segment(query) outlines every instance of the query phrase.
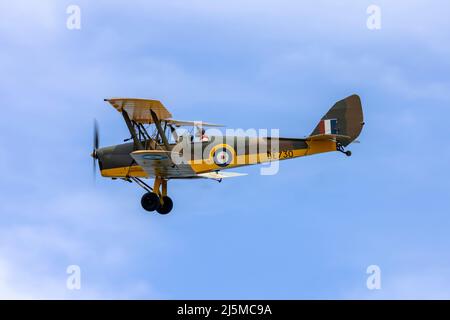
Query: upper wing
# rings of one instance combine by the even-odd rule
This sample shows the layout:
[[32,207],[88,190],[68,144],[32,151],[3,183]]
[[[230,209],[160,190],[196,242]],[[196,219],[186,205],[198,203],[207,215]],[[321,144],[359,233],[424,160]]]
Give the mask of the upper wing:
[[223,127],[223,125],[210,123],[199,121],[191,121],[177,120],[169,119],[164,121],[166,122],[166,123],[175,125],[176,126],[190,126],[209,127]]
[[150,110],[152,110],[160,120],[170,119],[172,115],[163,105],[160,101],[156,100],[152,100],[131,98],[113,98],[111,99],[103,99],[110,103],[117,111],[121,112],[124,110],[126,111],[130,119],[136,122],[141,123],[153,123],[153,118],[152,118]]
[[181,164],[175,165],[173,162],[171,157],[172,153],[171,151],[158,150],[140,150],[130,153],[131,157],[148,173],[149,177],[176,178],[182,178],[195,177],[196,173],[189,164]]

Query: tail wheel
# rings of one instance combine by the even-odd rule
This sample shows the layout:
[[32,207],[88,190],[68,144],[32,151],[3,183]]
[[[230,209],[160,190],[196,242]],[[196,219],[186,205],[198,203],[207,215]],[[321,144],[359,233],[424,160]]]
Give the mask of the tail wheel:
[[166,196],[163,196],[162,198],[163,204],[159,206],[160,207],[156,209],[157,212],[163,215],[167,214],[172,210],[173,206],[173,202],[170,197]]
[[152,192],[147,192],[149,193],[144,194],[141,199],[141,204],[144,209],[148,211],[154,211],[159,209],[161,205],[160,200],[157,194]]

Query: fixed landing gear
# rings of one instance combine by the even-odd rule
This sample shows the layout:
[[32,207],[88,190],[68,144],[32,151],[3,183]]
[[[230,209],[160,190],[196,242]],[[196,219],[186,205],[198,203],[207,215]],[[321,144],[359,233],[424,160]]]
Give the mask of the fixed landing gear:
[[157,194],[152,192],[148,192],[144,194],[141,199],[141,204],[143,208],[147,211],[154,211],[160,208],[160,200]]
[[173,207],[173,202],[170,197],[166,196],[163,196],[161,199],[161,205],[155,210],[159,213],[163,215],[170,213]]
[[344,154],[348,157],[350,157],[352,154],[350,150],[345,150],[343,146],[338,141],[336,144],[336,150]]
[[154,187],[152,188],[145,183],[139,178],[132,178],[136,183],[147,191],[141,198],[141,205],[145,210],[150,212],[155,211],[163,215],[170,213],[173,208],[173,202],[171,198],[167,196],[167,180],[157,177],[155,180]]

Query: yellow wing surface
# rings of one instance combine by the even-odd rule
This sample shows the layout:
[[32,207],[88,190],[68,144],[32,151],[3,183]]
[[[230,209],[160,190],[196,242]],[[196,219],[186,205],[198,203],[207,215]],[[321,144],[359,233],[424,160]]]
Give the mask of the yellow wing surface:
[[153,123],[153,119],[151,113],[152,110],[156,115],[159,120],[163,120],[167,119],[172,118],[172,114],[166,109],[160,101],[156,100],[141,99],[131,98],[113,98],[111,99],[105,99],[105,101],[109,102],[117,111],[121,112],[124,110],[126,111],[130,119],[138,123],[142,123],[147,124]]
[[151,113],[152,110],[156,115],[158,119],[172,125],[177,127],[184,126],[213,127],[223,127],[223,125],[199,121],[188,121],[171,119],[172,115],[164,106],[160,101],[147,99],[127,98],[112,98],[103,100],[109,103],[119,112],[126,111],[130,119],[138,123],[150,124],[154,122]]

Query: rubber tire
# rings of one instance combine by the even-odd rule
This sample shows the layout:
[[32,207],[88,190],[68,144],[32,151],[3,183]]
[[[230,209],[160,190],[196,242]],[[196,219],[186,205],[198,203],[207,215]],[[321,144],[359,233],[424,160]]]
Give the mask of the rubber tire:
[[160,207],[156,209],[157,212],[163,215],[170,213],[173,207],[173,202],[171,198],[166,196],[165,195],[162,199],[163,201],[163,205],[160,205]]
[[158,210],[161,205],[160,202],[160,200],[157,194],[152,192],[148,192],[144,194],[141,199],[141,204],[143,208],[147,211],[153,211]]
[[350,152],[352,151],[348,150],[346,151],[345,152],[346,156],[349,157],[353,154]]

